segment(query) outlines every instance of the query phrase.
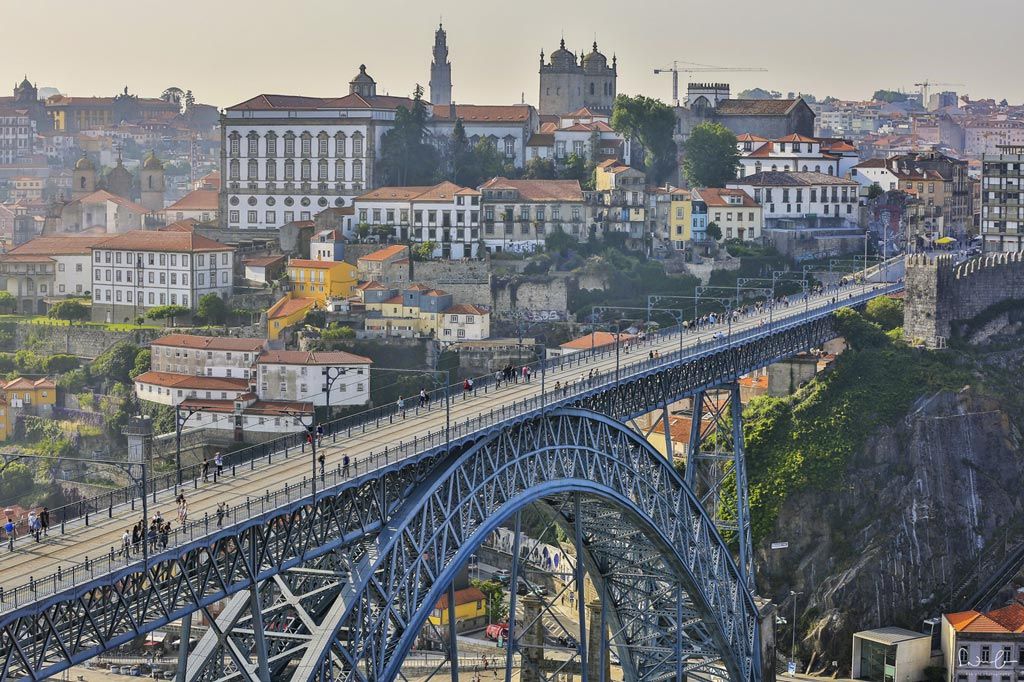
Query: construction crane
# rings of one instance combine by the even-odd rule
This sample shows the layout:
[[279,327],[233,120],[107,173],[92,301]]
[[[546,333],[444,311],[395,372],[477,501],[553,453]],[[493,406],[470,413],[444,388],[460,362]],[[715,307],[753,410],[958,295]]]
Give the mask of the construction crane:
[[926,79],[923,81],[913,85],[920,88],[921,98],[921,106],[927,108],[928,104],[929,87],[934,86],[963,86],[963,83],[943,83],[931,82]]
[[[671,67],[667,67],[658,69],[654,69],[654,74],[672,73],[672,97],[674,106],[679,106],[679,73],[732,72],[763,72],[768,70],[764,68],[724,67],[674,60]],[[680,67],[681,64],[685,66]]]

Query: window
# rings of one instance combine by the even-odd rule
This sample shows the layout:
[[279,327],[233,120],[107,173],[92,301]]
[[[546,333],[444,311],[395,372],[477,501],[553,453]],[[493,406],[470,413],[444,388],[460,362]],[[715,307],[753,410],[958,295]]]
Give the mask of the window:
[[346,134],[340,132],[335,135],[335,155],[339,157],[345,156],[346,146]]
[[515,155],[515,142],[514,138],[509,138],[504,140],[504,152],[507,157],[511,157]]
[[980,649],[980,661],[983,663],[989,663],[991,659],[991,647],[988,645],[982,645]]
[[238,159],[232,159],[229,164],[229,180],[240,180],[240,167]]
[[247,213],[247,222],[250,224],[254,224],[258,222],[258,212],[255,210],[248,210]]
[[363,137],[361,133],[356,133],[353,137],[353,155],[360,158],[363,154]]
[[250,133],[248,137],[248,156],[253,157],[258,156],[258,135],[255,133]]
[[294,173],[294,161],[288,158],[285,162],[285,166],[284,179],[286,182],[295,180]]
[[345,162],[340,159],[335,162],[335,181],[340,182],[345,181]]
[[328,137],[326,133],[322,132],[318,137],[318,156],[325,157],[328,155]]
[[311,162],[307,159],[303,159],[301,162],[301,181],[307,181],[311,180]]
[[353,170],[352,177],[353,181],[357,182],[361,182],[363,179],[363,166],[362,161],[357,159],[353,163]]
[[285,153],[284,151],[286,157],[293,157],[295,154],[295,137],[293,133],[289,132],[285,134]]
[[311,135],[307,133],[304,133],[301,140],[301,152],[302,156],[306,157],[310,156],[311,152]]
[[276,161],[272,160],[267,160],[265,167],[265,179],[268,181],[276,181],[277,177],[276,169],[277,167]]
[[235,157],[239,156],[240,152],[240,141],[239,137],[237,133],[233,133],[229,143],[229,152],[231,156]]
[[[328,161],[325,159],[321,159],[318,164],[318,180],[322,182],[328,181],[329,177],[329,170]],[[324,142],[326,145],[326,140]]]
[[276,212],[271,210],[267,210],[265,214],[265,222],[269,225],[273,225],[276,221]]
[[267,134],[266,139],[266,156],[277,156],[277,137],[275,133],[272,132]]

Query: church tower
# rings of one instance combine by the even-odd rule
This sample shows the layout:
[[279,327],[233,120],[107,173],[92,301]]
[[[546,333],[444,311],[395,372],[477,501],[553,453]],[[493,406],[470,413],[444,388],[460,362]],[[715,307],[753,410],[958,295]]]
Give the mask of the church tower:
[[164,207],[164,190],[165,186],[164,167],[161,161],[156,156],[152,149],[143,162],[140,173],[141,205],[153,211],[161,211]]
[[429,84],[430,90],[430,102],[435,105],[449,105],[452,101],[451,64],[448,60],[448,48],[446,42],[446,33],[440,24],[435,34],[435,39]]
[[82,156],[76,163],[73,172],[72,199],[78,199],[96,191],[96,167],[84,152]]

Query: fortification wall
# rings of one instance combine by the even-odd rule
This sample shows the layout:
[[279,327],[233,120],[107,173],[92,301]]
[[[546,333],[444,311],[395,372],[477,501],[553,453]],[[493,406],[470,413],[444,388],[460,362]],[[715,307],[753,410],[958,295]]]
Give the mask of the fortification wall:
[[906,262],[906,294],[904,314],[904,336],[909,340],[922,342],[931,347],[942,345],[951,334],[955,323],[970,320],[991,306],[1007,300],[1024,298],[1024,251],[986,255],[954,266],[950,255],[930,256],[919,254],[908,256]]

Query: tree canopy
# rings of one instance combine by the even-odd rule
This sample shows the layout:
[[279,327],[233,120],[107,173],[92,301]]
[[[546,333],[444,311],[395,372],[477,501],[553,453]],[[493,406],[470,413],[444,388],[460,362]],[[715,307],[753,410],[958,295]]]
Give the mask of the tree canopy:
[[197,317],[206,323],[218,325],[226,323],[228,312],[228,308],[224,301],[218,294],[211,292],[200,297],[197,304]]
[[883,89],[879,89],[874,92],[871,98],[875,101],[890,103],[898,103],[906,101],[908,98],[908,94],[897,91]]
[[631,97],[624,95],[616,96],[610,125],[618,132],[636,139],[644,150],[643,164],[649,182],[658,185],[673,177],[677,167],[677,146],[673,138],[676,125],[676,119],[672,108],[659,100],[642,96]]
[[88,319],[90,315],[90,308],[78,300],[71,299],[60,301],[52,306],[49,310],[47,314],[50,318],[72,321],[78,320],[79,321]]
[[169,320],[173,327],[174,318],[190,313],[190,309],[186,307],[178,305],[166,305],[154,307],[146,313],[146,317],[155,320]]
[[426,105],[423,99],[423,87],[416,85],[411,109],[400,105],[396,111],[394,126],[381,139],[380,161],[378,167],[381,184],[404,186],[433,184],[438,179],[439,157],[437,149],[427,141],[427,131],[426,126],[428,115]]
[[736,136],[728,129],[717,123],[705,122],[695,127],[684,146],[685,152],[683,171],[689,183],[696,187],[723,187],[727,182],[736,178],[739,155],[736,145]]
[[15,297],[7,291],[0,291],[0,313],[12,313],[16,310],[17,302]]

